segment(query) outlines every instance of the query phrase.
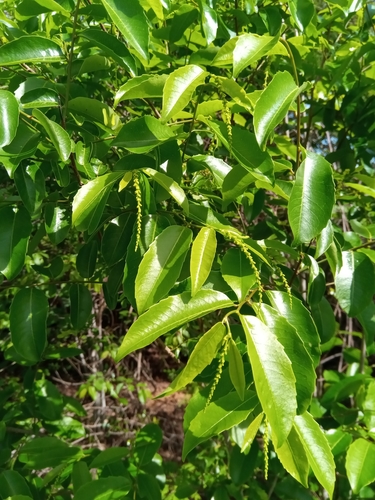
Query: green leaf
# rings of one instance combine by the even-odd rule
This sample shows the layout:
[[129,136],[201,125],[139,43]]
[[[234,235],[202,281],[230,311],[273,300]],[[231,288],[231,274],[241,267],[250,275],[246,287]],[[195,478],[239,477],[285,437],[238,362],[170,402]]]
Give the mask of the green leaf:
[[325,275],[323,269],[319,267],[318,263],[316,261],[312,256],[307,256],[311,264],[309,275],[308,286],[308,302],[311,308],[312,304],[316,304],[320,302],[324,295],[326,290],[326,282]]
[[321,156],[311,152],[307,152],[306,157],[297,172],[295,183],[291,193],[288,208],[288,216],[290,224],[294,237],[294,244],[307,243],[318,235],[327,225],[329,221],[335,200],[335,192],[332,174],[332,169],[329,163]]
[[317,328],[322,344],[327,342],[335,335],[336,329],[336,322],[334,313],[330,304],[324,296],[319,303],[313,304],[311,306],[311,311],[312,317]]
[[246,387],[246,383],[245,379],[244,368],[242,357],[235,342],[230,337],[229,344],[228,356],[229,368],[229,372],[232,383],[235,389],[241,400],[244,400],[244,396]]
[[79,32],[78,35],[89,40],[103,51],[106,55],[110,57],[121,66],[129,70],[131,76],[135,76],[137,72],[136,62],[125,45],[118,39],[114,36],[101,30],[98,30],[91,27],[90,29]]
[[77,330],[80,330],[84,328],[91,315],[93,305],[92,302],[92,297],[90,292],[86,286],[82,284],[72,284],[69,291],[70,297],[70,317],[73,328]]
[[154,474],[147,474],[140,472],[137,477],[137,481],[139,492],[141,498],[149,498],[155,500],[162,500],[161,493],[161,487],[159,482],[157,478]]
[[326,227],[325,227],[317,237],[317,241],[315,254],[315,258],[317,259],[323,254],[326,252],[333,242],[334,234],[333,227],[331,221],[329,220]]
[[279,39],[279,34],[274,37],[263,35],[262,37],[252,33],[247,33],[238,37],[233,52],[233,77],[236,78],[242,71],[265,55],[275,46]]
[[320,360],[320,338],[316,327],[309,312],[305,307],[300,300],[293,296],[292,298],[292,302],[290,302],[290,297],[286,292],[274,291],[268,291],[267,294],[272,306],[294,327],[302,339],[304,343],[308,348],[308,351],[314,363],[314,366],[317,366]]
[[135,440],[134,447],[134,455],[139,467],[140,466],[143,466],[151,462],[154,456],[159,449],[162,443],[162,437],[163,439],[162,431],[158,425],[152,423],[144,426],[138,433]]
[[248,352],[252,368],[256,390],[264,411],[275,434],[276,446],[280,447],[285,441],[292,427],[297,408],[295,379],[291,362],[285,353],[284,349],[270,329],[256,317],[240,315],[240,319],[246,335]]
[[63,52],[57,44],[49,39],[38,36],[33,36],[22,36],[0,47],[0,66],[8,66],[25,63],[46,63],[61,62],[64,58]]
[[374,342],[375,332],[375,305],[372,301],[357,317],[358,320],[362,326],[365,336],[366,341],[366,345],[369,346]]
[[78,230],[83,231],[88,230],[89,234],[93,234],[99,223],[110,192],[115,183],[119,181],[123,176],[123,172],[115,172],[113,173],[106,174],[90,181],[79,189],[73,200],[72,211],[73,209],[73,214],[72,223]]
[[67,236],[69,232],[70,228],[71,217],[68,207],[62,205],[54,204],[49,203],[45,205],[45,211],[44,209],[45,219],[45,226],[46,232],[50,240],[53,244],[57,245],[63,241]]
[[175,200],[183,209],[188,216],[189,210],[189,204],[185,193],[183,189],[171,178],[165,174],[157,171],[151,168],[144,168],[143,171],[153,179],[171,195]]
[[368,196],[375,198],[375,189],[361,184],[349,183],[345,183],[345,186],[351,187],[351,188],[356,190]]
[[4,470],[0,476],[0,485],[1,497],[5,499],[16,495],[30,497],[32,496],[29,487],[26,482],[23,476],[19,472],[12,470]]
[[171,128],[163,124],[157,119],[151,116],[145,116],[141,118],[134,119],[130,121],[122,127],[116,139],[112,142],[112,146],[123,147],[131,152],[138,153],[147,153],[156,147],[169,140],[175,137],[175,135]]
[[133,0],[130,2],[124,2],[121,0],[101,0],[101,1],[113,22],[122,34],[127,42],[139,53],[141,57],[148,61],[149,55],[149,36],[147,19],[141,6],[138,0]]
[[201,17],[201,22],[203,33],[206,39],[207,46],[211,44],[216,38],[218,27],[218,17],[216,11],[208,5],[205,0],[199,0],[199,5]]
[[175,283],[181,271],[184,261],[192,240],[192,231],[186,227],[174,225],[167,228],[154,240],[145,254],[139,268],[135,284],[135,294],[139,315],[151,306],[166,296]]
[[76,261],[76,265],[78,273],[84,278],[91,278],[95,272],[98,250],[98,243],[96,239],[94,239],[81,247],[78,253]]
[[217,242],[216,239],[216,232],[211,228],[201,228],[193,243],[192,248],[190,262],[191,286],[192,297],[201,289],[211,271],[212,266],[216,253]]
[[183,451],[183,461],[189,452],[202,442],[244,421],[259,403],[257,396],[253,391],[246,391],[242,401],[236,392],[230,393],[209,404],[206,408],[200,411],[191,422],[185,436]]
[[294,424],[288,437],[282,446],[278,448],[275,448],[276,453],[283,467],[291,474],[293,478],[300,482],[305,488],[308,488],[308,484],[309,462],[303,445],[296,430]]
[[263,421],[264,417],[264,412],[260,412],[249,425],[245,433],[241,450],[242,453],[249,449],[253,442],[256,436]]
[[338,301],[343,310],[351,317],[355,317],[359,314],[368,306],[372,299],[374,292],[375,277],[374,272],[374,266],[370,259],[363,253],[351,251],[344,251],[342,254],[342,265],[339,269],[335,277],[336,295]]
[[11,207],[5,207],[0,210],[0,272],[9,280],[14,279],[19,273],[24,265],[27,247],[32,227],[31,226],[30,216],[25,208],[19,207],[16,213]]
[[132,483],[128,478],[119,476],[102,478],[85,484],[75,493],[74,498],[76,500],[114,500],[126,498],[126,494],[132,489]]
[[293,19],[297,26],[299,30],[303,31],[310,23],[315,13],[315,8],[314,3],[310,0],[289,0],[289,6]]
[[179,41],[183,37],[184,33],[192,24],[198,16],[198,10],[192,5],[184,4],[174,12],[171,27],[169,34],[169,41],[173,43]]
[[193,351],[189,357],[188,361],[185,367],[177,376],[170,385],[160,396],[168,396],[178,391],[190,383],[212,362],[221,346],[226,332],[225,326],[221,323],[216,323],[210,330],[200,337]]
[[20,101],[22,105],[23,109],[27,109],[47,107],[49,108],[59,106],[59,98],[57,92],[51,89],[47,88],[37,88],[28,92],[27,92],[21,97]]
[[295,421],[295,429],[305,449],[308,460],[313,471],[320,484],[328,491],[330,498],[332,498],[335,482],[335,463],[327,440],[323,432],[310,414],[306,412],[302,415],[296,416]]
[[274,309],[264,303],[256,308],[258,317],[264,322],[277,338],[284,348],[285,352],[292,364],[292,368],[295,376],[297,396],[297,409],[299,415],[305,412],[310,405],[312,396],[315,388],[316,376],[313,363],[309,353],[309,347],[305,346],[304,342],[299,333],[287,320]]
[[131,238],[134,224],[135,222],[135,215],[131,213],[127,213],[115,218],[109,223],[104,232],[102,240],[102,255],[104,260],[109,267],[124,259],[126,255],[127,248]]
[[43,291],[36,288],[23,288],[14,297],[11,305],[9,318],[10,324],[11,337],[14,347],[19,355],[23,358],[34,363],[38,362],[41,358],[47,342],[47,333],[46,326],[47,316],[49,308],[48,301]]
[[244,301],[251,288],[256,282],[256,277],[249,261],[244,253],[238,248],[230,248],[225,254],[222,261],[221,271],[224,279],[236,294],[239,302]]
[[[13,140],[15,138],[19,122],[19,106],[17,100],[11,92],[4,90],[0,90],[0,146],[1,148],[10,144]],[[0,47],[0,55],[1,53],[1,49],[4,47]]]
[[162,97],[165,83],[168,76],[164,74],[162,75],[147,74],[131,78],[123,85],[119,88],[115,95],[114,103],[114,107],[117,107],[119,103],[124,100],[131,100],[140,98],[145,99]]
[[45,196],[45,179],[43,174],[38,165],[32,164],[25,166],[22,164],[16,168],[14,175],[14,182],[24,205],[31,215],[38,210]]
[[103,450],[99,453],[90,464],[90,469],[95,468],[102,468],[113,463],[117,462],[123,458],[129,455],[129,450],[124,447],[114,447]]
[[188,322],[214,311],[232,306],[233,304],[225,294],[212,290],[201,290],[192,298],[190,292],[185,292],[179,295],[171,296],[152,306],[148,311],[138,318],[136,322],[130,327],[117,353],[116,360],[119,361],[124,357],[134,351],[148,345],[162,335]]
[[59,125],[53,121],[47,118],[41,111],[37,109],[33,109],[33,115],[39,122],[43,127],[56,149],[62,161],[67,161],[71,153],[71,141],[68,133]]
[[54,437],[45,437],[41,438],[35,438],[24,445],[20,450],[18,458],[20,462],[25,464],[27,468],[39,470],[49,467],[55,467],[64,463],[68,463],[77,458],[83,456],[82,450],[78,447],[70,447],[64,442]]
[[191,102],[194,92],[198,86],[203,84],[207,75],[207,73],[198,66],[194,65],[187,65],[172,72],[168,77],[165,83],[163,94],[162,121],[166,122],[186,107]]
[[87,463],[83,461],[73,463],[72,476],[72,481],[74,493],[76,494],[80,487],[92,481],[92,477],[88,467]]
[[208,125],[224,145],[233,155],[236,160],[250,173],[258,180],[274,183],[274,165],[271,157],[267,151],[262,151],[259,147],[255,135],[246,130],[237,126],[232,126],[232,140],[229,139],[228,134],[227,127],[225,123],[207,119],[199,115],[198,119]]
[[84,97],[78,97],[68,102],[68,106],[69,112],[74,113],[85,118],[95,123],[106,131],[110,132],[116,130],[120,124],[120,118],[108,105],[97,100]]
[[240,165],[235,165],[231,170],[226,176],[223,183],[222,187],[223,201],[223,209],[226,209],[229,203],[237,199],[250,185],[256,181],[254,175]]
[[265,150],[267,141],[270,136],[278,124],[283,120],[291,105],[297,97],[306,87],[306,83],[300,87],[297,86],[293,78],[289,72],[286,71],[282,72],[277,72],[270,83],[262,93],[255,106],[254,113],[254,129],[256,138],[261,149]]

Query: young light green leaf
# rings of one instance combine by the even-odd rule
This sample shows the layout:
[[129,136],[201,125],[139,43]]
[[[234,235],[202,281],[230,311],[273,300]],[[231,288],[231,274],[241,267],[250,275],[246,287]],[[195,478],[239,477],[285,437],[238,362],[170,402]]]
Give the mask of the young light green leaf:
[[135,296],[137,304],[138,313],[141,314],[151,306],[166,296],[175,283],[179,275],[192,240],[192,232],[188,227],[174,225],[165,229],[152,243],[141,261],[135,283]]
[[262,37],[252,33],[247,33],[238,37],[233,52],[233,77],[236,78],[242,71],[244,69],[252,64],[268,53],[276,44],[279,39],[279,34],[274,37],[263,35]]
[[120,0],[101,0],[101,1],[113,22],[120,31],[126,40],[140,55],[144,59],[148,62],[149,56],[148,52],[149,48],[149,36],[147,19],[141,6],[139,0],[133,0],[130,2],[124,2]]
[[366,186],[361,184],[349,183],[345,183],[345,186],[351,187],[351,188],[356,190],[368,196],[375,198],[375,189],[371,187]]
[[192,248],[190,262],[191,286],[192,297],[199,291],[205,282],[210,272],[215,257],[217,244],[216,237],[216,233],[214,229],[206,227],[200,228],[200,230],[193,243]]
[[24,265],[27,247],[32,227],[29,212],[23,207],[19,207],[16,213],[10,206],[0,209],[0,272],[9,280],[14,279],[19,273]]
[[144,99],[162,97],[165,83],[168,76],[164,74],[162,75],[146,74],[140,76],[131,78],[123,85],[119,89],[115,94],[114,107],[117,107],[119,102],[126,100],[138,99],[140,98]]
[[252,286],[256,283],[256,277],[254,271],[251,266],[249,261],[244,253],[238,248],[229,248],[225,254],[222,261],[221,271],[224,279],[236,294],[239,302],[244,301]]
[[347,453],[345,466],[349,481],[354,494],[358,494],[363,487],[375,481],[375,471],[374,467],[375,459],[375,445],[372,443],[360,437],[351,444]]
[[241,450],[242,453],[249,449],[255,438],[263,421],[264,417],[264,412],[260,412],[249,425],[245,433]]
[[69,291],[70,299],[70,317],[73,328],[77,330],[80,330],[84,328],[91,315],[93,305],[92,300],[91,294],[89,290],[85,285],[81,284],[72,284]]
[[243,402],[246,387],[246,383],[245,379],[244,368],[242,357],[235,342],[230,337],[229,344],[228,356],[229,366],[229,372],[232,383],[239,397]]
[[370,259],[362,252],[348,251],[342,252],[342,266],[339,268],[335,278],[336,294],[337,299],[343,309],[350,317],[354,317],[361,313],[367,307],[371,301],[374,293],[375,276],[374,271],[374,266]]
[[277,455],[284,468],[298,481],[306,488],[308,487],[309,462],[303,445],[296,430],[294,424],[288,437],[282,446],[275,449]]
[[44,113],[37,109],[33,109],[33,115],[39,122],[45,130],[48,136],[52,142],[56,149],[62,161],[67,161],[71,153],[71,141],[68,133],[59,125],[55,122],[47,118]]
[[294,427],[304,448],[310,465],[316,477],[322,486],[328,491],[330,498],[332,498],[335,482],[335,464],[331,450],[325,435],[313,418],[307,411],[302,415],[296,416]]
[[153,179],[171,195],[175,200],[183,209],[188,216],[189,210],[189,204],[185,193],[183,189],[171,178],[165,174],[157,171],[151,168],[144,168],[143,171]]
[[73,209],[73,224],[78,230],[83,231],[88,230],[90,234],[94,232],[100,220],[109,194],[114,184],[120,180],[123,176],[123,172],[115,172],[113,173],[106,174],[90,181],[79,189],[73,200],[72,211]]
[[193,381],[212,361],[220,348],[226,332],[225,326],[221,323],[217,323],[199,339],[185,367],[178,375],[164,392],[159,396],[161,397],[170,395],[178,391]]
[[38,36],[29,35],[27,36],[23,36],[1,46],[0,49],[0,66],[8,66],[25,63],[42,63],[60,62],[64,59],[64,55],[60,47],[56,43],[49,39]]
[[308,243],[320,233],[327,225],[329,221],[335,200],[335,190],[333,180],[331,165],[322,157],[315,153],[307,152],[306,157],[297,172],[295,183],[291,192],[288,208],[288,216],[290,224],[294,237],[294,244]]
[[171,73],[166,80],[163,92],[162,122],[166,122],[176,114],[184,109],[191,100],[194,92],[196,88],[204,83],[207,73],[198,66],[194,65],[187,65],[176,70]]
[[138,153],[147,153],[164,142],[175,137],[174,132],[167,126],[161,123],[161,121],[151,116],[148,115],[141,118],[131,120],[122,127],[116,139],[112,142],[112,146],[123,147],[131,152]]
[[116,360],[119,361],[124,357],[134,351],[148,345],[162,335],[192,320],[219,309],[226,308],[233,305],[232,301],[223,293],[212,290],[201,290],[192,298],[190,292],[185,292],[179,295],[171,296],[154,305],[134,322],[127,333],[117,353]]
[[245,420],[247,417],[255,408],[259,403],[258,398],[253,391],[246,391],[242,401],[237,393],[233,392],[209,404],[208,407],[200,411],[191,422],[185,436],[183,451],[183,459],[185,459],[189,452],[196,447],[199,443],[203,442],[213,436],[227,430]]
[[284,118],[290,106],[299,94],[304,90],[308,83],[306,83],[300,87],[297,86],[292,76],[288,71],[277,72],[267,87],[262,93],[255,106],[254,113],[254,129],[256,138],[261,149],[265,150],[267,141],[269,137],[273,132],[275,128]]
[[16,98],[11,92],[4,90],[0,90],[0,148],[6,146],[12,142],[16,134],[19,122],[19,107],[18,102]]
[[258,396],[275,435],[276,446],[280,447],[285,441],[292,427],[297,407],[295,380],[291,362],[285,353],[284,349],[270,329],[256,317],[240,315],[241,323],[245,331],[249,356],[253,371],[254,380]]
[[46,324],[48,309],[48,302],[44,292],[36,288],[23,288],[14,296],[11,306],[9,319],[12,342],[18,354],[28,361],[35,363],[39,361],[46,346],[47,337]]
[[309,353],[310,349],[306,347],[298,331],[277,311],[266,304],[262,304],[256,307],[257,316],[262,320],[275,335],[284,348],[286,354],[291,362],[296,381],[297,401],[297,408],[298,414],[304,413],[310,405],[312,396],[315,388],[316,375],[313,363]]
[[320,338],[316,327],[309,312],[298,298],[292,296],[292,302],[291,304],[289,294],[285,292],[275,291],[268,291],[267,294],[272,306],[294,327],[302,339],[314,363],[314,366],[317,366],[320,360]]

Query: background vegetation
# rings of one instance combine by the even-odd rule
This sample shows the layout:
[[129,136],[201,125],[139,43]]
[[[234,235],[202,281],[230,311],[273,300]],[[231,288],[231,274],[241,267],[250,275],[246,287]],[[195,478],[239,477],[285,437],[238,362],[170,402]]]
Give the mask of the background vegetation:
[[0,0],[0,267],[1,277],[0,498],[4,500],[224,499],[338,499],[375,498],[375,383],[373,379],[375,319],[374,292],[375,183],[374,166],[375,65],[374,4],[364,0],[290,1],[222,0]]

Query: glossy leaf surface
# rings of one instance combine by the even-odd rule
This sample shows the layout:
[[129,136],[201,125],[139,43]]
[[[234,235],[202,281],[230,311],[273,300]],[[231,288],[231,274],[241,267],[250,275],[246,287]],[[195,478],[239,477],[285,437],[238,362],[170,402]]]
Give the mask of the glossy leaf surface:
[[288,215],[290,224],[293,232],[295,244],[307,243],[314,238],[326,227],[331,215],[335,199],[331,165],[322,157],[314,153],[307,152],[306,158],[297,171],[296,180],[290,196],[288,208]]
[[260,36],[250,33],[248,34],[244,34],[238,37],[233,52],[233,76],[236,78],[242,71],[244,69],[263,57],[278,41],[278,37]]
[[0,90],[0,148],[4,147],[11,143],[15,136],[18,127],[19,119],[19,108],[18,101],[11,92],[4,90]]
[[46,115],[37,109],[33,109],[33,115],[40,123],[45,130],[48,136],[52,142],[56,149],[62,161],[67,161],[71,153],[71,143],[70,138],[67,132],[59,125],[55,122],[47,118]]
[[135,283],[135,296],[137,304],[138,313],[141,314],[151,306],[166,296],[178,278],[192,239],[192,233],[190,229],[175,225],[165,229],[154,241],[150,246],[143,258],[139,268]]
[[201,228],[193,243],[190,260],[191,289],[193,297],[198,292],[205,282],[211,270],[214,258],[215,258],[217,244],[216,237],[216,232],[211,228]]
[[255,385],[259,399],[275,434],[276,446],[280,447],[285,441],[292,427],[297,407],[295,381],[291,363],[282,346],[269,328],[256,317],[239,315],[245,332],[249,357],[252,366]]
[[8,43],[0,47],[0,66],[9,66],[23,63],[60,62],[63,60],[64,56],[62,51],[58,44],[44,37],[29,35],[31,36],[23,36]]
[[14,279],[20,272],[24,264],[28,242],[31,231],[31,224],[30,217],[25,208],[21,207],[16,212],[10,207],[5,207],[0,210],[0,272],[9,280]]
[[211,290],[201,290],[192,298],[190,292],[185,292],[179,295],[171,296],[154,305],[133,324],[127,333],[121,345],[117,354],[117,360],[121,359],[130,353],[149,344],[165,333],[176,328],[185,323],[213,311],[231,306],[232,302],[225,294]]
[[256,277],[251,265],[244,252],[237,248],[230,248],[226,252],[222,261],[221,271],[224,279],[236,294],[239,302],[244,301],[251,288],[256,282]]

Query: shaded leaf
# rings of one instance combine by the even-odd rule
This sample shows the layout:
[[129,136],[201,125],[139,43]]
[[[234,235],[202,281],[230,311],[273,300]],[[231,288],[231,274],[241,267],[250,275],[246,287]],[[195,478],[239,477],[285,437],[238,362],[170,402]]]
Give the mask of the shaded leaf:
[[238,248],[229,248],[225,254],[222,261],[221,271],[224,279],[236,294],[239,302],[244,301],[252,287],[256,282],[256,277],[249,261],[244,253]]
[[229,372],[232,383],[235,389],[241,400],[243,401],[246,387],[245,375],[244,372],[244,367],[242,357],[235,342],[230,337],[229,344],[228,356],[229,368]]
[[55,122],[49,119],[39,110],[34,108],[33,111],[33,115],[39,122],[45,130],[48,136],[52,142],[56,149],[62,161],[67,161],[71,153],[71,141],[69,136],[67,132],[59,125]]
[[93,305],[92,302],[92,297],[90,292],[86,286],[82,284],[72,284],[69,291],[70,297],[70,316],[72,325],[74,329],[80,330],[84,328],[91,315]]

